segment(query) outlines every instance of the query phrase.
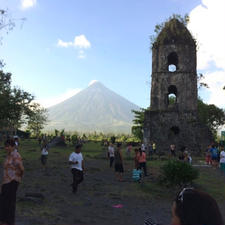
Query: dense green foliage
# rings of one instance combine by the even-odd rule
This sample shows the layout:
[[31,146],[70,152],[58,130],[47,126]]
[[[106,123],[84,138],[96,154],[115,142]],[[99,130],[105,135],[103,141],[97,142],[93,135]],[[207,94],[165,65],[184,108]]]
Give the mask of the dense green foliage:
[[161,182],[163,185],[176,186],[181,186],[189,184],[193,182],[193,180],[197,179],[199,175],[199,171],[195,168],[194,168],[188,163],[182,162],[184,161],[179,161],[171,160],[161,167]]
[[28,124],[28,128],[32,131],[36,131],[42,129],[43,124],[46,120],[45,109],[41,108],[39,104],[31,102],[34,100],[34,96],[27,92],[19,88],[11,86],[11,73],[4,73],[1,69],[0,74],[0,130],[7,128],[11,129],[15,129],[15,130],[19,128],[23,125]]
[[28,119],[27,125],[27,129],[36,136],[38,136],[43,128],[44,128],[44,126],[47,122],[47,110],[39,105],[40,104],[34,103],[31,105],[30,106],[31,112]]
[[209,105],[205,103],[200,99],[198,99],[198,113],[200,122],[208,126],[213,133],[215,133],[219,127],[225,124],[225,112],[224,110],[219,108],[213,104],[209,104]]
[[132,126],[132,134],[136,137],[141,141],[143,138],[143,134],[144,118],[144,114],[146,110],[142,108],[142,109],[139,110],[141,111],[133,110],[131,111],[134,113],[134,117],[135,117],[133,121],[134,126]]
[[[173,14],[173,15],[163,22],[159,24],[156,25],[154,30],[155,34],[150,36],[151,46],[151,48],[159,43],[160,43],[161,40],[165,38],[165,35],[168,36],[170,35],[169,32],[161,33],[161,32],[165,27],[167,30],[171,30],[173,31],[172,34],[174,35],[175,32],[178,32],[177,28],[176,31],[173,26],[174,25],[172,21],[178,20],[178,21],[186,27],[189,21],[189,16],[186,14],[183,18],[182,16],[177,14]],[[179,36],[183,36],[183,38],[186,34],[186,30],[182,29],[178,31],[181,33],[179,34],[177,35]],[[160,37],[159,35],[160,33]],[[193,38],[192,36],[191,38]]]

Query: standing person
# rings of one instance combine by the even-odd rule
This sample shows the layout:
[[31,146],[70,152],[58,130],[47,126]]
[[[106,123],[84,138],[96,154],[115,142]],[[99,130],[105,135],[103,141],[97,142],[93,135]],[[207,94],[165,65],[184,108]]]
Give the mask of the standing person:
[[149,157],[151,157],[153,153],[152,143],[150,142],[148,145],[148,153]]
[[212,164],[211,153],[210,154],[211,145],[209,145],[206,150],[205,153],[206,151],[206,155],[205,160],[207,165],[211,165]]
[[78,184],[80,184],[83,180],[84,162],[83,157],[81,151],[82,146],[81,144],[77,144],[75,147],[75,151],[71,153],[69,159],[69,163],[71,166],[71,172],[73,176],[72,191],[74,193],[75,193],[77,192]]
[[134,157],[135,169],[138,169],[139,167],[138,157],[139,151],[136,147],[135,150],[135,156]]
[[215,168],[219,167],[218,166],[219,156],[219,152],[215,145],[212,145],[212,148],[210,150],[212,162],[212,166]]
[[114,160],[114,156],[115,158],[114,151],[115,153],[114,147],[112,143],[111,142],[108,148],[108,156],[110,160],[110,168],[112,167]]
[[146,144],[142,143],[141,148],[142,151],[145,151],[145,145]]
[[18,136],[14,136],[15,147],[15,151],[18,151],[19,147],[19,141]]
[[117,148],[115,152],[115,172],[117,180],[122,181],[123,179],[123,174],[124,170],[123,165],[123,159],[121,149],[121,145],[119,142],[117,145]]
[[220,153],[220,168],[225,175],[225,152],[223,148]]
[[139,169],[142,169],[142,167],[144,171],[144,175],[147,176],[146,160],[146,155],[145,151],[142,151],[140,147],[138,155],[137,158],[138,156]]
[[171,144],[170,147],[170,152],[171,156],[176,157],[176,152],[175,151],[176,147],[175,144]]
[[154,141],[152,144],[153,153],[156,154],[156,143]]
[[47,164],[48,152],[48,146],[47,142],[44,142],[44,143],[41,149],[41,162],[44,170],[48,169],[47,168]]
[[15,144],[14,140],[7,140],[5,143],[5,149],[7,153],[7,155],[4,164],[3,180],[2,185],[1,192],[0,213],[0,224],[7,225],[14,225],[15,223],[16,198],[16,193],[20,182],[21,182],[24,171],[24,169],[21,156],[20,155],[16,150],[15,152]]
[[132,150],[132,145],[129,143],[126,150],[128,158],[130,158],[130,157]]
[[190,163],[188,164],[192,164],[192,159],[188,151],[184,151],[184,160],[183,158],[184,162]]

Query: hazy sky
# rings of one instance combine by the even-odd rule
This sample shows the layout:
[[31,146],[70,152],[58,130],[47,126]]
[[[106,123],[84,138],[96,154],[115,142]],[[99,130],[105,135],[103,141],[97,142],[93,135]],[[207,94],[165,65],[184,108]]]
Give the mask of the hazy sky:
[[149,36],[153,34],[155,25],[162,22],[174,13],[183,15],[187,12],[191,17],[189,28],[198,39],[198,72],[205,74],[205,80],[210,86],[210,90],[202,90],[199,94],[205,101],[225,108],[225,91],[221,90],[225,83],[225,0],[0,0],[0,8],[8,8],[12,18],[27,18],[22,26],[18,19],[16,27],[7,35],[1,30],[4,38],[0,47],[0,56],[6,63],[4,70],[12,73],[13,84],[18,86],[34,94],[37,100],[46,106],[52,105],[69,97],[88,86],[94,79],[101,82],[107,87],[141,107],[149,107],[150,101],[151,53]]

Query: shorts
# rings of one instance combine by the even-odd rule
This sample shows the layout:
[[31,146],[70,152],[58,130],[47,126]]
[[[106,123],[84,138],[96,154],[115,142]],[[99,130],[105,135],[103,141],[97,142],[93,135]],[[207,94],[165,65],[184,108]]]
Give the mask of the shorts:
[[220,168],[225,174],[225,163],[220,163]]
[[172,156],[176,156],[175,151],[176,150],[170,150]]
[[48,159],[47,155],[41,155],[41,161],[42,165],[46,165],[47,161],[47,157]]
[[219,158],[216,156],[212,156],[212,160],[215,161],[219,161]]
[[115,172],[123,173],[124,172],[123,165],[121,164],[115,164]]

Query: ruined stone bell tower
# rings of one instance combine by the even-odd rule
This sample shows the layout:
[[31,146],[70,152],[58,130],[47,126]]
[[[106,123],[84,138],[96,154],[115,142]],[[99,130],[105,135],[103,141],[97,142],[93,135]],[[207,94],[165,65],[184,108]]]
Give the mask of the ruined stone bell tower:
[[197,104],[197,83],[196,60],[196,46],[195,41],[185,25],[178,20],[174,18],[167,22],[154,43],[152,49],[152,69],[151,92],[151,101],[150,110],[145,113],[144,134],[144,141],[146,144],[152,141],[156,142],[157,146],[161,151],[168,150],[170,144],[175,144],[178,149],[184,146],[188,147],[191,150],[199,150],[206,147],[211,142],[212,138],[211,134],[208,128],[198,123]]

